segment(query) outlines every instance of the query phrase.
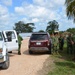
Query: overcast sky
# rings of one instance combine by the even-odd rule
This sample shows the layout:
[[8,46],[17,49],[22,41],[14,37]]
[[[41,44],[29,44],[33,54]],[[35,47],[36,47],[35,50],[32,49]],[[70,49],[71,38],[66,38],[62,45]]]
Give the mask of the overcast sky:
[[65,3],[64,5],[65,1],[66,0],[0,0],[0,30],[5,30],[10,29],[8,30],[13,29],[14,24],[19,21],[24,21],[24,23],[26,23],[30,22],[35,23],[36,30],[33,31],[44,30],[45,30],[47,26],[47,24],[49,21],[56,20],[59,24],[59,30],[62,31],[66,30],[66,29],[75,27],[75,25],[72,20],[68,20],[67,15],[66,17]]

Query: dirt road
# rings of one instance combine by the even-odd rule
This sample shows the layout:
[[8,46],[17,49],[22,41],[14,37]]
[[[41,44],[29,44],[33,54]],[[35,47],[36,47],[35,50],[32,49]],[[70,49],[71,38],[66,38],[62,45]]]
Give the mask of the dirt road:
[[[40,54],[34,55],[30,55],[28,52],[28,38],[22,41],[21,53],[23,54],[19,55],[18,56],[17,51],[13,51],[12,55],[11,53],[10,56],[10,64],[9,68],[5,70],[1,69],[0,70],[0,75],[43,75],[43,73],[39,74],[40,70],[42,70],[42,69],[44,65],[44,64],[49,57],[49,54],[42,54],[38,55]],[[52,64],[52,61],[51,62]]]

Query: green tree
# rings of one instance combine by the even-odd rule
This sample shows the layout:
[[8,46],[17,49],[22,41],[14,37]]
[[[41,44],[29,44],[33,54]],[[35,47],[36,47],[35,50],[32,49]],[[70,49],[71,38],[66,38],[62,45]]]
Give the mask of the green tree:
[[51,34],[52,32],[53,34],[56,29],[56,31],[60,29],[58,29],[59,27],[59,25],[57,21],[55,20],[52,21],[50,21],[49,20],[48,25],[46,29],[46,31],[50,33]]
[[23,32],[33,32],[33,30],[35,27],[34,28],[34,23],[26,23],[26,24],[22,21],[18,21],[20,22],[14,24],[16,25],[12,28],[18,32],[22,33]]
[[66,13],[68,17],[68,19],[73,19],[75,23],[75,0],[67,0],[65,1],[66,7]]
[[66,31],[59,31],[59,34],[61,34],[65,32]]
[[43,30],[39,30],[39,32],[46,32]]
[[74,34],[75,32],[75,28],[70,28],[66,30],[66,31]]

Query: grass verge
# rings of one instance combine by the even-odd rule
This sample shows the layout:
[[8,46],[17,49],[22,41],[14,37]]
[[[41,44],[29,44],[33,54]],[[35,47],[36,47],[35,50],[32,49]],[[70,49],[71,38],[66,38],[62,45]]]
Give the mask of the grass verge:
[[59,54],[56,54],[52,55],[52,57],[54,60],[55,68],[46,75],[75,75],[75,61],[72,61],[73,55],[69,54],[67,54],[66,50],[66,46],[62,52],[59,52]]

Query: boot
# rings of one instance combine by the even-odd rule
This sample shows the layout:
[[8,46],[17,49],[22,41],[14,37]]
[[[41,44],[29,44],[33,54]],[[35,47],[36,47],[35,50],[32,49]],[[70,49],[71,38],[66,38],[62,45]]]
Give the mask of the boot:
[[18,55],[21,55],[21,52],[19,50]]

